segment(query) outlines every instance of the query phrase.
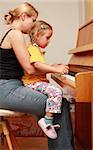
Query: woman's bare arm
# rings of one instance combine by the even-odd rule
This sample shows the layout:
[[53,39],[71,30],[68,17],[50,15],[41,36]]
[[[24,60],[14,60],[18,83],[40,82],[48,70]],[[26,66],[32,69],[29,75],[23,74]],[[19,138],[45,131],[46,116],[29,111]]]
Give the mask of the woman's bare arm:
[[30,64],[30,59],[29,54],[27,50],[26,44],[22,33],[20,31],[16,30],[12,30],[10,34],[10,41],[11,47],[12,47],[19,62],[24,70],[29,74],[39,74],[41,73],[37,71],[35,67],[34,69],[34,66]]

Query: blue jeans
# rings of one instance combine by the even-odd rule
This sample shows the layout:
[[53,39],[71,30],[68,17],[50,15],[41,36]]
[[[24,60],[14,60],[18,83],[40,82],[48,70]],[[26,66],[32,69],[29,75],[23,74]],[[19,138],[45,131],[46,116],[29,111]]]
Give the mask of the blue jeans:
[[[45,106],[47,98],[48,97],[27,87],[23,86],[22,82],[20,80],[12,79],[10,80],[0,80],[0,108],[8,109],[21,112],[33,114],[39,116],[40,116],[44,115]],[[57,131],[58,133],[58,138],[55,140],[48,139],[48,142],[49,150],[72,150],[74,149],[73,142],[73,135],[71,121],[69,110],[69,105],[65,98],[63,101],[63,109],[61,114],[59,114],[55,115],[54,120],[54,124],[57,123],[59,123],[61,126],[59,130]]]
[[27,87],[24,87],[22,83],[22,82],[19,81],[21,80],[10,79],[12,80],[0,80],[0,108],[10,109],[16,111],[27,113],[30,113],[36,115],[40,115],[44,114],[45,105],[47,97],[46,96],[39,93]]
[[57,132],[58,136],[57,139],[54,140],[50,139],[48,140],[49,150],[72,150],[76,149],[74,147],[74,141],[72,127],[71,119],[70,114],[69,104],[65,98],[63,98],[63,106],[62,113],[60,114],[56,114],[54,118],[54,124],[58,124],[57,123],[61,125],[59,126],[61,126]]

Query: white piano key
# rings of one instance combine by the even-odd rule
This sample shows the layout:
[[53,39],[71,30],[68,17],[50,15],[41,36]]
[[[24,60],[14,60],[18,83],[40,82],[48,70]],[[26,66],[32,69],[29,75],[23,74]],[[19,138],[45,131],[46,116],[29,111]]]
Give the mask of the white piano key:
[[66,78],[71,80],[75,82],[75,77],[68,74],[63,75],[62,76],[66,77]]

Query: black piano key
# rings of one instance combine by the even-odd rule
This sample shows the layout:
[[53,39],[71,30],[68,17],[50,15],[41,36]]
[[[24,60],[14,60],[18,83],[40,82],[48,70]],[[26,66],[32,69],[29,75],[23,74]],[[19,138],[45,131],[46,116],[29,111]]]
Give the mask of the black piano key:
[[69,73],[68,74],[72,76],[75,76],[76,74],[76,72],[69,71]]

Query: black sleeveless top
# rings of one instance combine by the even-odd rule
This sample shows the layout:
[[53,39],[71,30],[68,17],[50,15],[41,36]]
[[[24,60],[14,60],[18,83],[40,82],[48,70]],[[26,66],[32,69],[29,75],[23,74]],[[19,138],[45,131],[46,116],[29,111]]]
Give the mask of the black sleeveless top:
[[21,79],[21,78],[23,74],[23,70],[20,64],[17,59],[15,54],[12,48],[11,49],[1,48],[1,45],[6,36],[9,32],[9,31],[13,30],[11,28],[5,35],[2,40],[0,44],[0,79]]

